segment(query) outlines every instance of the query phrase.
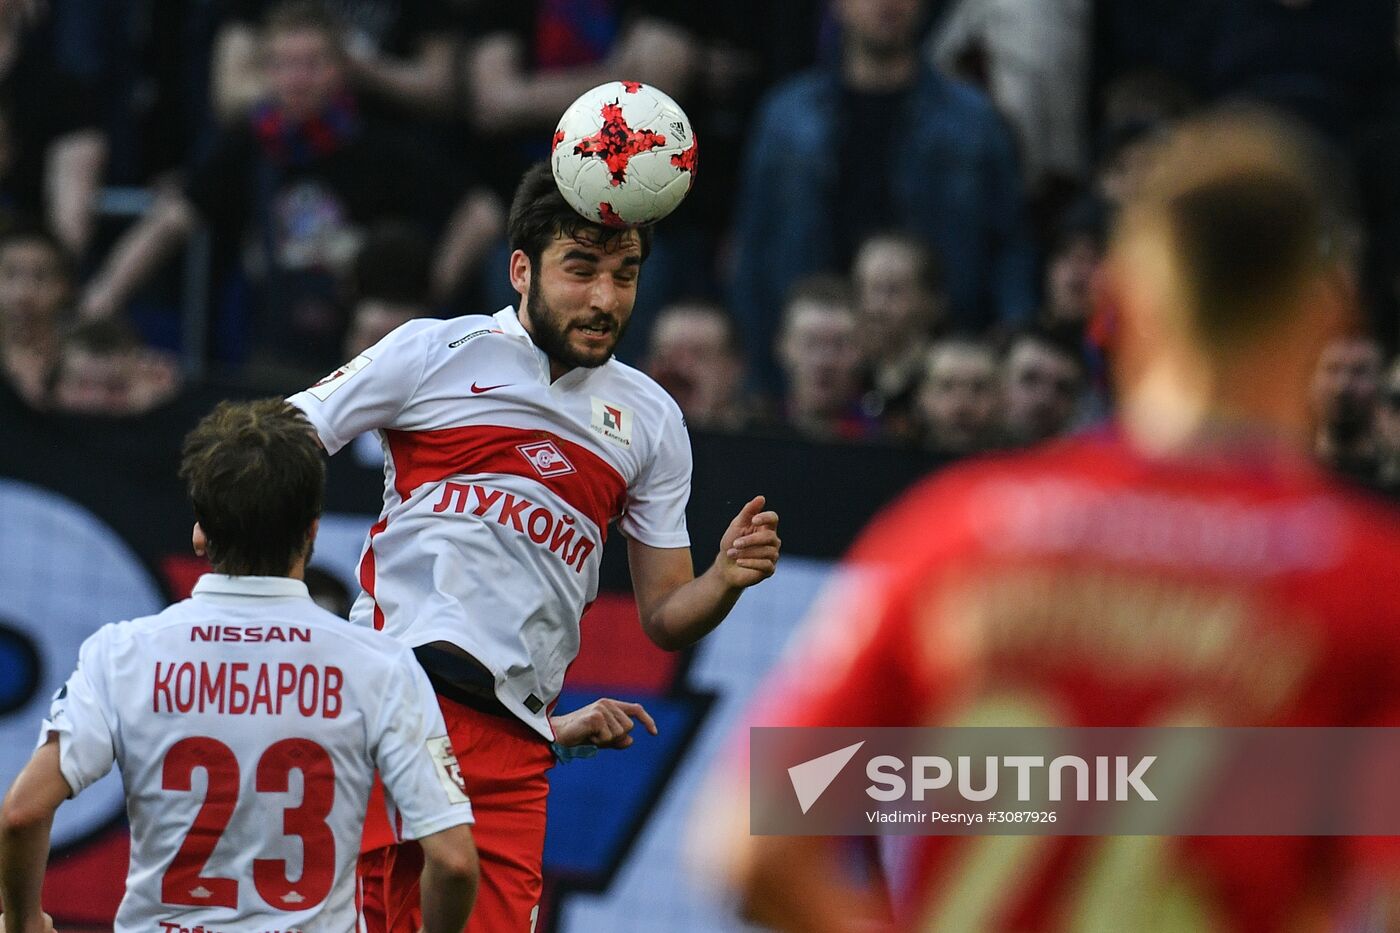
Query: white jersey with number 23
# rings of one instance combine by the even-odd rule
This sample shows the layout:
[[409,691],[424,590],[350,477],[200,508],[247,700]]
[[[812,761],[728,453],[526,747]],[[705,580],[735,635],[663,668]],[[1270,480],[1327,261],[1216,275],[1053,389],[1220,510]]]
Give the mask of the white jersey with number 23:
[[191,597],[152,617],[104,626],[83,643],[76,670],[55,698],[39,742],[57,733],[62,774],[75,795],[117,765],[123,774],[132,841],[128,886],[114,925],[119,933],[171,933],[198,928],[210,933],[346,931],[356,928],[355,866],[373,773],[377,767],[407,838],[418,838],[473,820],[470,805],[431,685],[404,644],[348,623],[316,607],[299,580],[277,577],[233,577],[210,574],[201,578]]

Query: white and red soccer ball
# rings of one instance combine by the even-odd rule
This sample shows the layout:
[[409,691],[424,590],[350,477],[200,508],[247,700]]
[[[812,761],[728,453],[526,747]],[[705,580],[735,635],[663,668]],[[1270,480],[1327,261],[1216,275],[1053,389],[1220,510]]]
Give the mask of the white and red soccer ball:
[[556,184],[566,201],[586,219],[612,227],[651,224],[672,213],[693,186],[699,149],[689,119],[675,101],[652,86],[621,80],[596,87],[580,96],[563,114],[552,140],[551,165]]

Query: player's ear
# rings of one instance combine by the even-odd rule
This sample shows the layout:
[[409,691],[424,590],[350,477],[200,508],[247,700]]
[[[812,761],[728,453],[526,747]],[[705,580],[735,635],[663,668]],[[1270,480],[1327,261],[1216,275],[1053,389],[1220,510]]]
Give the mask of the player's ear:
[[196,522],[193,527],[192,534],[192,547],[194,552],[197,556],[204,557],[207,555],[208,545],[208,540],[206,535],[199,522]]
[[522,250],[517,249],[511,254],[509,262],[509,275],[512,286],[522,297],[528,295],[531,283],[532,265],[529,259]]
[[312,556],[319,531],[319,515],[311,521],[306,536],[299,554],[295,557],[294,561],[300,561],[304,570],[309,563]]

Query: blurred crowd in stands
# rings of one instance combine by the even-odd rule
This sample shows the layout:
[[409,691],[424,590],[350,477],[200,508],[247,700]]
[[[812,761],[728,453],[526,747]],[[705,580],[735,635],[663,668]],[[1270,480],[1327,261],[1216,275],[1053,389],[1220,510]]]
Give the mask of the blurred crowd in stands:
[[[1400,491],[1400,78],[1396,0],[442,0],[102,0],[0,0],[0,349],[6,393],[35,411],[127,417],[165,404],[193,371],[271,391],[293,391],[412,317],[488,313],[515,300],[505,276],[504,208],[522,169],[545,155],[556,118],[582,90],[621,77],[657,84],[684,105],[702,140],[696,191],[659,229],[618,358],[645,369],[676,397],[694,428],[793,433],[820,439],[914,445],[948,457],[1026,444],[1093,426],[1112,410],[1113,317],[1091,299],[1115,203],[1154,133],[1189,111],[1239,101],[1283,109],[1318,130],[1353,168],[1362,313],[1352,334],[1325,348],[1314,382],[1319,457],[1365,484]],[[175,260],[201,230],[209,235],[206,316],[189,315],[188,267]],[[110,210],[112,190],[152,193],[135,219]]]

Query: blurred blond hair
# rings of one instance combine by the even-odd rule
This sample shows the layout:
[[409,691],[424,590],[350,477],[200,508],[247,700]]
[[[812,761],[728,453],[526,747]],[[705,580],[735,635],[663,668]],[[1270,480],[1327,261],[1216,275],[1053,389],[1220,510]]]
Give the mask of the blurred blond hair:
[[1281,115],[1260,109],[1233,107],[1179,122],[1148,142],[1141,169],[1130,182],[1114,230],[1113,249],[1122,251],[1149,240],[1165,246],[1165,256],[1184,320],[1208,350],[1224,350],[1260,335],[1281,318],[1306,310],[1306,282],[1321,274],[1351,275],[1359,243],[1358,227],[1352,222],[1346,173],[1324,143],[1299,124]]

